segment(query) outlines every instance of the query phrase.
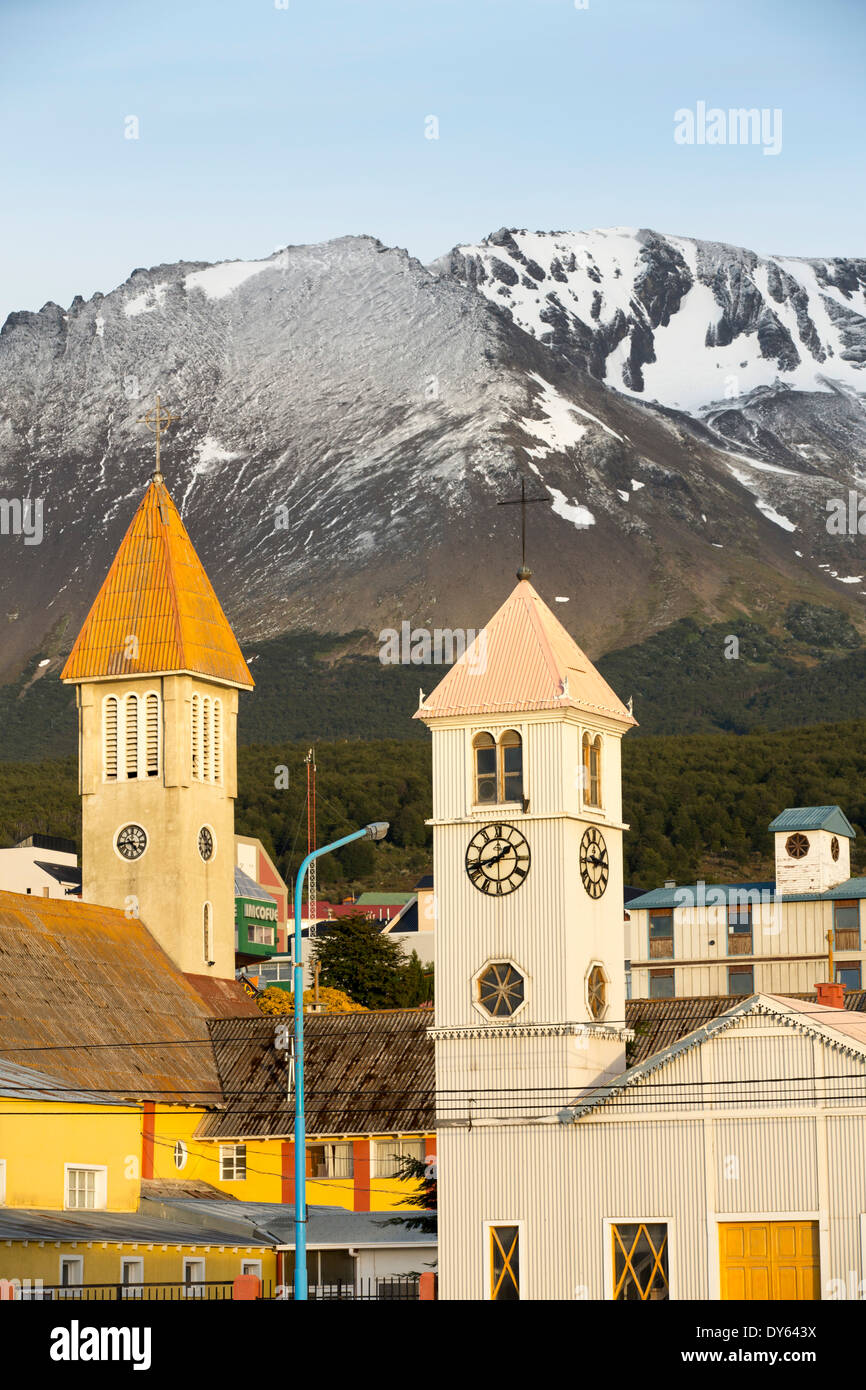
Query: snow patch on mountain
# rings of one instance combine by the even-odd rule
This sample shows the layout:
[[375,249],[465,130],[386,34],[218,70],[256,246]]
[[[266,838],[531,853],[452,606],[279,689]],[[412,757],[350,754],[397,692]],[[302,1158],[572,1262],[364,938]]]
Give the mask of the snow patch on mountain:
[[238,288],[253,276],[269,268],[272,264],[270,260],[250,262],[237,261],[220,263],[203,270],[189,273],[183,281],[187,291],[200,289],[210,301],[224,298]]

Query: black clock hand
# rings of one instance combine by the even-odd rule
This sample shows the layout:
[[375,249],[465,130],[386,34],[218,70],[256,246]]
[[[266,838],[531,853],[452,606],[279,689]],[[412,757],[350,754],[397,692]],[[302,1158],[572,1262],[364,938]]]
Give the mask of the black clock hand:
[[480,860],[481,867],[487,867],[500,861],[508,852],[511,846],[507,845],[498,854],[487,860]]

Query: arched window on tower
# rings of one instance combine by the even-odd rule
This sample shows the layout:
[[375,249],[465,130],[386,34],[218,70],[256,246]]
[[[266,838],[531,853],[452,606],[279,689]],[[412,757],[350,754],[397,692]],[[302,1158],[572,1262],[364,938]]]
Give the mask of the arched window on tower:
[[212,702],[209,696],[204,696],[202,702],[202,757],[201,778],[206,781],[212,780]]
[[202,922],[203,942],[203,959],[205,964],[209,966],[214,964],[213,956],[212,923],[212,906],[210,902],[206,902],[203,906]]
[[480,805],[497,803],[497,752],[494,737],[489,733],[484,732],[476,735],[473,740],[475,789],[475,803]]
[[126,777],[130,779],[138,778],[138,748],[139,744],[138,723],[138,714],[139,702],[136,694],[128,694],[125,699],[125,765]]
[[118,698],[112,695],[105,698],[103,708],[104,764],[104,775],[106,780],[116,780],[118,775]]
[[583,777],[584,803],[589,806],[600,808],[602,804],[601,791],[602,740],[600,735],[593,736],[587,732],[583,736],[582,746],[583,750]]
[[200,780],[202,775],[201,768],[201,700],[198,694],[194,694],[191,703],[191,764],[192,776],[194,780]]
[[522,743],[521,735],[514,730],[507,730],[499,739],[499,756],[500,800],[504,802],[523,802],[523,776]]
[[221,781],[222,773],[222,753],[221,702],[218,698],[213,700],[213,735],[212,739],[213,759],[213,780],[217,783]]
[[159,697],[155,692],[149,692],[145,698],[145,738],[146,760],[146,774],[148,778],[158,776],[159,770]]

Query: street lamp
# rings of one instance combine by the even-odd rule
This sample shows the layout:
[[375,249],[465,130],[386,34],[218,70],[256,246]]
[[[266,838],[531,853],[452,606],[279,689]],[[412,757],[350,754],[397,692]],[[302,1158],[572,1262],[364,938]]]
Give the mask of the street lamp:
[[307,869],[312,861],[359,839],[367,838],[377,841],[384,839],[389,829],[389,822],[374,822],[353,833],[308,854],[301,864],[295,881],[294,904],[295,931],[294,936],[294,969],[293,973],[295,1116],[294,1132],[295,1154],[295,1252],[294,1301],[307,1301],[308,1287],[306,1257],[306,1136],[304,1095],[302,926],[301,921],[303,885]]

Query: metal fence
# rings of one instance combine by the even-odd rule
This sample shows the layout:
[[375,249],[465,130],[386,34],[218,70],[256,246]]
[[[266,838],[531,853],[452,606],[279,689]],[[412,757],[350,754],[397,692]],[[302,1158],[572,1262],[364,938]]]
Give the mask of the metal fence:
[[[309,1301],[418,1301],[420,1297],[420,1280],[418,1276],[359,1277],[352,1281],[309,1285],[308,1292]],[[295,1297],[291,1284],[279,1296],[291,1301]]]
[[[21,1301],[60,1301],[64,1302],[121,1300],[126,1301],[218,1300],[230,1300],[233,1295],[233,1280],[186,1281],[48,1285],[38,1280],[23,1280],[14,1290],[15,1299]],[[275,1297],[273,1281],[263,1281],[260,1297],[266,1299]]]

